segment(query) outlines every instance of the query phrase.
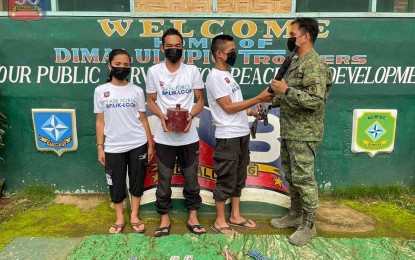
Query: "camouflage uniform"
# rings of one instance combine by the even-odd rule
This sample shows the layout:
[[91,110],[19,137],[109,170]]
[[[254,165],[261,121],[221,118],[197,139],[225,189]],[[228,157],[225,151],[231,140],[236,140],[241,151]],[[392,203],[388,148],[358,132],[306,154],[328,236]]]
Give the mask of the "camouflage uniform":
[[317,185],[314,174],[314,161],[318,144],[322,139],[324,127],[323,121],[325,104],[327,100],[329,89],[332,83],[331,74],[327,66],[321,59],[316,51],[312,49],[301,59],[294,60],[284,78],[290,89],[287,95],[283,94],[276,95],[273,101],[273,107],[280,106],[280,119],[282,143],[281,144],[281,151],[282,167],[286,174],[286,178],[290,186],[289,193],[293,202],[297,202],[302,206],[302,210],[313,215],[318,207],[318,194]]

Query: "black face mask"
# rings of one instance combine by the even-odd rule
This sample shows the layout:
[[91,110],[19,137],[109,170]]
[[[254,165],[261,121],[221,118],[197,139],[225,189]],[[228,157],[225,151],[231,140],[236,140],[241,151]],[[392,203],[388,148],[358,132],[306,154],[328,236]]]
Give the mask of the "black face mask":
[[293,52],[296,46],[296,37],[290,37],[289,39],[288,37],[287,44],[288,50],[291,52]]
[[236,60],[237,56],[236,57],[236,52],[234,51],[227,53],[227,58],[225,62],[227,64],[231,66],[233,66]]
[[287,42],[287,46],[289,51],[292,52],[294,51],[296,47],[301,47],[296,45],[296,39],[301,37],[305,35],[305,33],[297,37],[292,37],[288,38]]
[[123,67],[111,67],[111,75],[115,78],[119,80],[125,80],[127,78],[131,71],[131,68]]
[[181,58],[182,57],[182,53],[183,49],[175,48],[167,48],[169,49],[165,49],[165,56],[170,62],[174,63],[178,62]]

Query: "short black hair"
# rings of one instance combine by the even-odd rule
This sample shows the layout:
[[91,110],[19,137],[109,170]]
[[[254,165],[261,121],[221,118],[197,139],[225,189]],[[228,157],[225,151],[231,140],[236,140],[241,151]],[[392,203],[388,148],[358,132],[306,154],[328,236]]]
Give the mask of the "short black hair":
[[302,17],[300,18],[296,18],[293,22],[292,20],[291,25],[296,24],[298,24],[299,29],[302,30],[303,33],[309,33],[311,37],[313,43],[315,42],[318,36],[319,29],[317,20],[313,18],[310,18]]
[[113,50],[109,53],[108,57],[109,63],[110,65],[112,61],[115,56],[123,54],[121,55],[126,55],[130,58],[129,59],[131,63],[131,55],[124,49],[118,48],[116,49],[111,49]]
[[180,37],[183,44],[183,38],[181,34],[177,29],[173,28],[170,28],[168,29],[163,33],[162,38],[162,44],[163,46],[165,42],[165,38],[169,35],[176,35]]
[[229,35],[221,34],[223,35],[218,35],[213,38],[211,46],[211,52],[214,57],[216,57],[216,52],[217,50],[221,50],[223,49],[223,45],[227,43],[225,42],[232,41],[233,41],[233,37]]

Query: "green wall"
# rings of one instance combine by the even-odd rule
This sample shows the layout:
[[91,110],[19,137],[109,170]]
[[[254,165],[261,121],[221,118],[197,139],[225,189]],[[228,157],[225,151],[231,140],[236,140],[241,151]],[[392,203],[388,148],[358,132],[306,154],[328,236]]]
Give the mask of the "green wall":
[[[256,64],[251,54],[249,61],[243,59],[243,54],[255,50],[263,51],[262,56],[280,60],[286,49],[287,19],[277,19],[278,28],[274,25],[274,31],[266,27],[270,20],[260,19],[248,19],[244,22],[235,19],[215,18],[209,27],[204,18],[174,18],[158,19],[123,18],[132,22],[123,36],[116,32],[108,36],[98,20],[109,19],[113,22],[121,18],[47,17],[43,20],[26,23],[0,17],[0,110],[7,114],[9,126],[6,137],[6,149],[0,152],[4,160],[0,164],[0,177],[6,180],[5,191],[10,192],[28,184],[43,183],[54,186],[56,190],[67,192],[107,192],[103,169],[97,162],[94,113],[92,100],[94,88],[105,81],[107,70],[104,58],[107,49],[123,47],[133,55],[136,78],[132,81],[145,88],[144,77],[138,71],[145,72],[153,63],[153,59],[157,54],[157,36],[150,35],[172,26],[171,20],[181,20],[184,33],[194,32],[192,36],[185,37],[186,48],[194,56],[202,55],[201,60],[195,60],[194,64],[203,69],[211,67],[209,51],[211,34],[223,33],[240,36],[235,38],[239,52],[238,60],[235,66],[245,99],[257,94],[273,76],[280,64]],[[332,187],[365,184],[414,183],[415,167],[415,121],[413,117],[415,110],[415,78],[413,48],[415,40],[415,19],[387,18],[333,18],[320,20],[322,37],[316,41],[316,49],[330,64],[333,56],[335,62],[329,65],[336,76],[327,107],[325,121],[326,125],[325,138],[318,150],[316,165],[316,176],[320,186],[329,183]],[[353,108],[398,109],[395,149],[391,154],[379,154],[372,158],[365,154],[355,154],[351,152]],[[31,108],[76,108],[78,140],[78,149],[74,152],[68,152],[59,157],[54,153],[36,151],[31,114]],[[83,63],[75,61],[73,55],[68,62],[58,63],[55,48],[72,52],[82,48],[98,55]],[[136,55],[142,49],[149,49],[151,61],[144,63],[137,62]],[[58,83],[54,83],[56,72],[62,65],[67,70],[72,70],[70,76],[61,76]],[[26,72],[30,70],[30,75],[14,82],[17,68],[25,67]],[[401,79],[392,76],[381,79],[390,66],[389,72],[402,71]],[[91,68],[96,67],[87,82],[77,83],[84,79],[86,67]],[[55,70],[51,80],[48,76],[37,77],[47,68]],[[77,80],[73,78],[77,68]],[[125,27],[129,21],[120,23]]]

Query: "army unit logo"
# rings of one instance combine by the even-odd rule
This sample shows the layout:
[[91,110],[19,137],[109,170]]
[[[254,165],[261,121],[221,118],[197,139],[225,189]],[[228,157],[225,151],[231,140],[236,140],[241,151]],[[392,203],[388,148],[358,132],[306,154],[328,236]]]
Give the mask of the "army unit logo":
[[397,110],[393,109],[388,110],[370,109],[355,109],[353,113],[353,127],[352,148],[352,152],[358,153],[363,152],[367,152],[372,157],[381,152],[392,152],[394,148],[395,135],[397,115]]
[[26,22],[40,20],[45,18],[47,9],[46,4],[47,0],[8,0],[8,13],[9,17],[13,20],[24,21]]
[[76,122],[75,109],[32,109],[32,115],[35,138],[36,146],[39,151],[53,151],[60,157],[63,152],[76,150],[78,145],[77,141]]

